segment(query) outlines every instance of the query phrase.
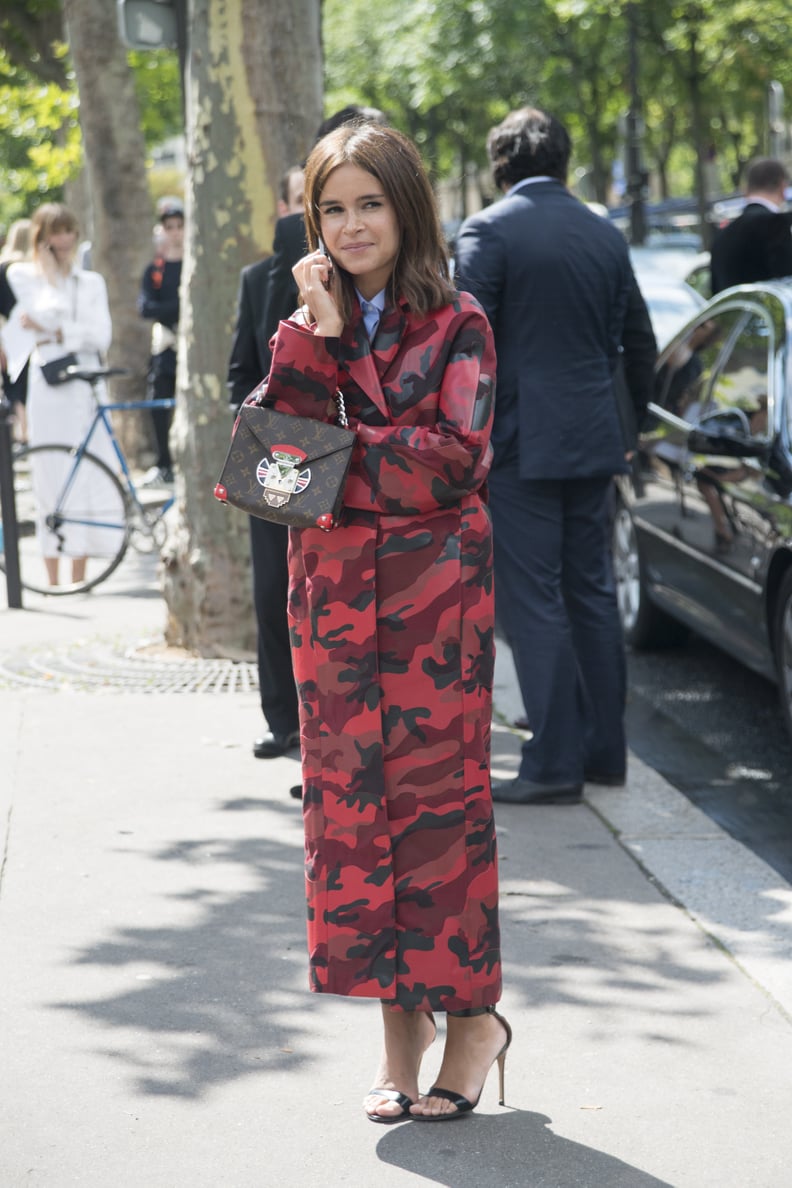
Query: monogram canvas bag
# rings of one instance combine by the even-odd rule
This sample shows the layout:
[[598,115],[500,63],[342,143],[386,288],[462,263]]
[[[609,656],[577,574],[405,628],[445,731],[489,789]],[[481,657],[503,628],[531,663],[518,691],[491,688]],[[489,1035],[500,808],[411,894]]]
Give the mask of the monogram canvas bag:
[[339,424],[335,425],[312,419],[281,413],[263,405],[266,394],[264,389],[254,402],[242,405],[236,420],[228,453],[214,492],[217,499],[255,516],[294,528],[318,527],[329,532],[336,524],[343,501],[344,489],[350,465],[355,434],[348,428],[342,393],[335,394]]

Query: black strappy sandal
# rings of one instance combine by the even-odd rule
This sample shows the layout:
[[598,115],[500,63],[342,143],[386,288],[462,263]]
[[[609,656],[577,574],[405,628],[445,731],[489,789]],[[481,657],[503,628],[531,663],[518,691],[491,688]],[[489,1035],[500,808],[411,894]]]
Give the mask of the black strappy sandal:
[[[424,1096],[441,1098],[450,1102],[456,1107],[454,1111],[441,1114],[411,1114],[412,1120],[419,1122],[442,1122],[457,1119],[474,1110],[479,1103],[486,1079],[486,1077],[475,1100],[471,1101],[462,1095],[436,1085],[432,1086]],[[499,1077],[499,1105],[505,1105],[505,1060],[507,1051],[512,1041],[512,1030],[506,1019],[497,1012],[494,1006],[489,1006],[456,1012],[449,1011],[448,1014],[457,1017],[472,1017],[483,1014],[492,1014],[504,1028],[506,1033],[506,1041],[493,1061],[498,1063]]]
[[374,1123],[385,1124],[394,1124],[414,1117],[409,1111],[414,1102],[406,1095],[398,1091],[375,1087],[370,1090],[367,1096],[376,1095],[388,1101],[396,1102],[401,1108],[401,1113],[397,1114],[382,1115],[366,1111],[367,1118]]
[[[373,1087],[366,1096],[376,1095],[388,1101],[396,1102],[401,1108],[401,1113],[389,1115],[381,1115],[364,1111],[368,1119],[373,1122],[386,1125],[412,1119],[414,1116],[410,1111],[415,1102],[406,1095],[396,1090]],[[434,1036],[429,1046],[433,1043],[437,1033],[436,1023],[432,1012],[427,1010],[426,1015],[434,1027]]]

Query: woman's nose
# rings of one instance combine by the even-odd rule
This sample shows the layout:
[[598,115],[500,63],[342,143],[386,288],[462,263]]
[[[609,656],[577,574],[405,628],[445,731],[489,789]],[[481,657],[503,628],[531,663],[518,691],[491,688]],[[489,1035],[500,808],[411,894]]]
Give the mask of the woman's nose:
[[361,224],[361,219],[358,211],[354,209],[350,209],[347,213],[346,224],[346,231],[355,231]]

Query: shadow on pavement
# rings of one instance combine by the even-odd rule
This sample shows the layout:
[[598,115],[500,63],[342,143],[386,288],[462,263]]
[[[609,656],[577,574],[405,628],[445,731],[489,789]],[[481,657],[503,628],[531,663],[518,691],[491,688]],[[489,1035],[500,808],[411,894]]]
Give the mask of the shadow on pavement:
[[445,1131],[446,1141],[438,1143],[438,1124],[411,1123],[394,1127],[377,1144],[377,1155],[382,1162],[414,1173],[425,1181],[453,1188],[479,1188],[483,1185],[496,1185],[500,1188],[582,1188],[585,1184],[602,1188],[674,1188],[668,1182],[647,1174],[615,1157],[557,1135],[546,1127],[552,1120],[543,1114],[514,1109],[510,1114],[491,1117],[473,1115],[455,1122],[451,1131]]

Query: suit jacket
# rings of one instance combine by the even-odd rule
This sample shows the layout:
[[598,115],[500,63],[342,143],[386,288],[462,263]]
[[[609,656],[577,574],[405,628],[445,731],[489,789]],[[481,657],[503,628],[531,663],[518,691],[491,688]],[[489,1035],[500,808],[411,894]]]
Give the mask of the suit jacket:
[[711,270],[713,294],[733,285],[749,283],[792,275],[792,212],[773,212],[761,203],[748,203],[739,217],[719,232],[713,243],[711,253]]
[[277,331],[279,322],[288,318],[296,309],[298,297],[297,289],[291,270],[307,251],[304,218],[300,213],[283,216],[277,220],[273,245],[272,263],[268,279],[266,301],[264,311],[264,329],[268,343]]
[[[457,250],[457,282],[480,300],[494,329],[497,358],[497,392],[493,438],[496,467],[517,465],[522,479],[563,479],[610,475],[626,471],[625,448],[612,379],[623,357],[631,386],[644,404],[651,394],[653,351],[644,351],[644,362],[621,355],[626,314],[638,291],[624,238],[610,223],[584,206],[557,180],[532,182],[465,221],[458,235]],[[646,340],[645,308],[642,339]]]
[[227,379],[231,404],[236,409],[268,373],[271,360],[268,337],[265,332],[264,315],[268,282],[274,257],[268,257],[263,260],[248,266],[242,270],[237,306],[237,314]]

